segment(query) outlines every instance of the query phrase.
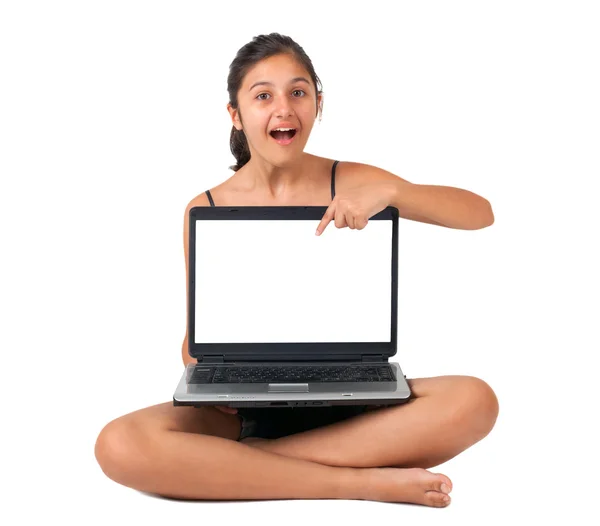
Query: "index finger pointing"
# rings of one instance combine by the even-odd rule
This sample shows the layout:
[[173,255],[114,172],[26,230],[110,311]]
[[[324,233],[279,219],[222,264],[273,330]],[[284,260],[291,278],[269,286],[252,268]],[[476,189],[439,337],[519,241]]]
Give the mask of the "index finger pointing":
[[332,203],[328,208],[325,213],[323,217],[316,230],[315,235],[319,236],[324,230],[334,217],[335,215],[335,205]]

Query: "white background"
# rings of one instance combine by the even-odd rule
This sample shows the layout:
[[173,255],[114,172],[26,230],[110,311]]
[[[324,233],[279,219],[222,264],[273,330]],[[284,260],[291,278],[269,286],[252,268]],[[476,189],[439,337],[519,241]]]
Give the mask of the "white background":
[[[311,515],[359,523],[387,520],[425,524],[499,524],[555,519],[592,523],[597,515],[598,436],[591,427],[598,423],[597,367],[598,339],[598,193],[600,128],[598,3],[577,1],[331,2],[120,2],[2,2],[0,9],[0,187],[3,416],[2,448],[3,514],[15,513],[7,524],[23,524],[52,517],[65,524],[124,524],[136,519],[146,524],[201,523],[304,523]],[[182,370],[181,347],[185,329],[185,273],[182,236],[184,210],[191,198],[231,176],[226,77],[236,51],[256,35],[275,31],[292,36],[310,55],[325,92],[323,122],[315,127],[306,150],[317,155],[377,165],[415,183],[463,187],[491,201],[496,223],[479,231],[460,231],[401,219],[400,248],[399,360],[409,377],[461,374],[481,377],[495,389],[502,409],[491,435],[436,470],[454,481],[453,502],[446,510],[360,501],[181,502],[156,499],[114,483],[102,473],[92,454],[96,437],[106,422],[137,409],[170,400]]]

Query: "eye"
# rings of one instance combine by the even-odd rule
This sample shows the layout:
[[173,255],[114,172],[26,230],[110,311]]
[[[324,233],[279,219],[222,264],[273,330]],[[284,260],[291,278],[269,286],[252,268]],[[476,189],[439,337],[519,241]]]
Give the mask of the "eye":
[[[256,99],[264,101],[264,100],[268,100],[265,98],[260,98],[264,95],[270,95],[267,93],[261,93],[256,96]],[[305,91],[300,89],[297,89],[292,92],[293,93],[300,92],[304,95],[301,96],[307,95]],[[296,97],[294,98],[298,98],[300,97]]]

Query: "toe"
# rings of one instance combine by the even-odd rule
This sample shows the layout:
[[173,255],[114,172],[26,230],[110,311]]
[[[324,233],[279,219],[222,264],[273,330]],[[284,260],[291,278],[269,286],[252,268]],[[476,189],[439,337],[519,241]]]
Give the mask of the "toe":
[[438,492],[446,494],[450,492],[451,488],[452,487],[448,486],[446,478],[438,476],[428,481],[426,489],[430,491]]
[[451,492],[453,488],[453,486],[451,480],[445,475],[438,473],[436,473],[437,476],[443,479],[443,481],[450,490]]
[[425,494],[425,504],[435,507],[444,507],[449,504],[451,499],[450,496],[436,491],[427,491]]

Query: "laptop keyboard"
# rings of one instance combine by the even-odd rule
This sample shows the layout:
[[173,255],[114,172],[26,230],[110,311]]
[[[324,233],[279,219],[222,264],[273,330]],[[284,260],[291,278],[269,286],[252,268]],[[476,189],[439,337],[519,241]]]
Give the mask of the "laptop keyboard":
[[391,365],[349,365],[340,366],[336,365],[318,366],[313,365],[279,366],[207,366],[198,364],[195,368],[188,383],[192,384],[229,383],[291,383],[344,382],[371,382],[396,381]]

